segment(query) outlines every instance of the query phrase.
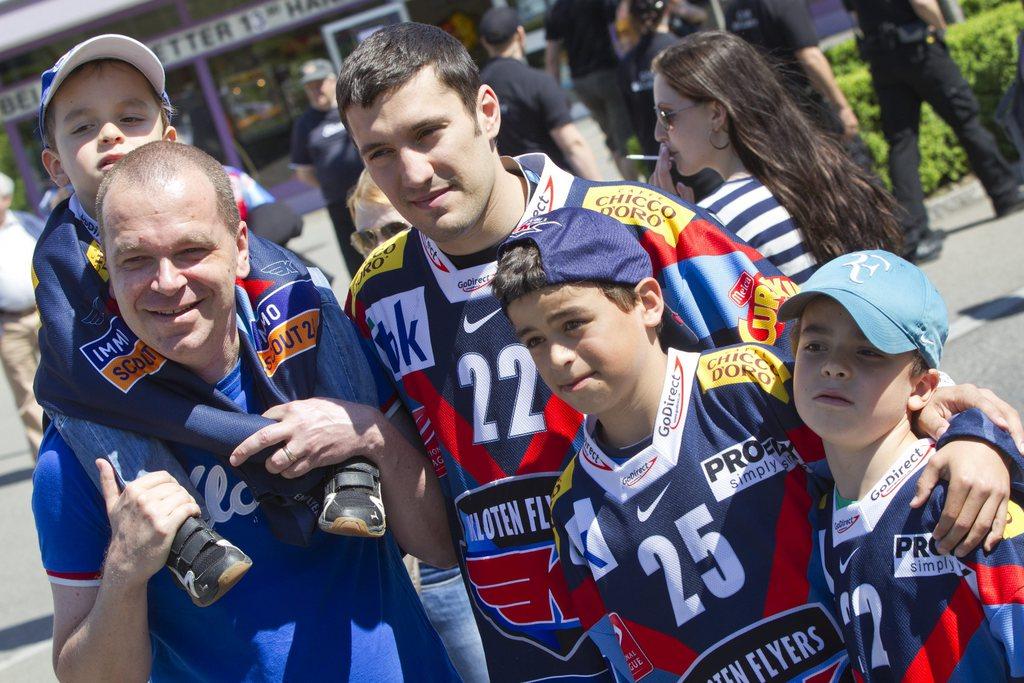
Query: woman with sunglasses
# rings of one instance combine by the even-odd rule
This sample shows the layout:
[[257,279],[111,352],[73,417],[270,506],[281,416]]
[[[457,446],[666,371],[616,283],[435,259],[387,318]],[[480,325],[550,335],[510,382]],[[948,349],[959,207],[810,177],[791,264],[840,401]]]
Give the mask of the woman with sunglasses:
[[816,128],[791,98],[768,62],[753,47],[734,35],[714,30],[691,35],[659,54],[654,62],[655,136],[662,146],[651,182],[665,190],[687,197],[688,189],[671,181],[671,165],[682,175],[692,175],[706,168],[714,169],[726,182],[698,204],[712,211],[730,229],[753,246],[795,282],[803,282],[819,264],[845,253],[866,249],[884,249],[899,253],[901,236],[893,198],[875,179],[851,161],[839,141]]

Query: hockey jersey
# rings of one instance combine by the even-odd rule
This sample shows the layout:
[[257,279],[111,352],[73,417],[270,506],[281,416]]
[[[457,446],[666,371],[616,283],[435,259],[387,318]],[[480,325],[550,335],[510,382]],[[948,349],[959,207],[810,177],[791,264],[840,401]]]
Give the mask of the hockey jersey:
[[609,457],[594,437],[595,418],[588,417],[584,445],[560,478],[551,501],[558,551],[572,598],[583,625],[617,669],[639,681],[831,681],[845,670],[846,657],[838,624],[833,618],[819,565],[812,565],[812,510],[823,482],[812,473],[810,465],[823,459],[820,439],[801,423],[792,402],[791,364],[781,351],[762,345],[740,345],[701,354],[671,351],[651,443],[625,459]]
[[935,449],[928,439],[921,440],[899,458],[862,499],[839,509],[833,491],[822,500],[821,548],[830,585],[857,679],[868,681],[972,681],[1024,680],[1024,514],[1015,493],[1009,505],[1010,520],[1002,541],[990,555],[979,549],[962,558],[939,554],[930,531],[938,521],[946,494],[946,483],[941,481],[924,507],[910,509],[919,476]]
[[[353,279],[347,309],[393,379],[397,393],[416,421],[449,505],[449,516],[493,680],[569,680],[608,675],[603,659],[585,636],[556,557],[549,512],[550,491],[566,463],[582,443],[582,416],[552,394],[540,379],[527,349],[521,345],[490,289],[496,262],[460,269],[425,235],[413,228],[377,247]],[[580,206],[611,215],[632,226],[652,258],[669,306],[693,333],[690,342],[695,348],[709,348],[746,339],[775,343],[781,340],[784,326],[777,319],[778,306],[795,288],[769,264],[700,209],[639,183],[597,183],[573,177],[539,154],[502,159],[509,171],[526,176],[533,188],[520,223],[562,206]]]

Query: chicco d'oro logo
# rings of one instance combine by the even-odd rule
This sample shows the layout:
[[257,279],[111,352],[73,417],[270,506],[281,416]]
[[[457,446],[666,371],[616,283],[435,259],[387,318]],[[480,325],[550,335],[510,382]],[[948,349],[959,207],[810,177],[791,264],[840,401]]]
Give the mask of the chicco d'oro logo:
[[852,282],[863,285],[862,272],[866,271],[866,277],[870,278],[874,276],[879,267],[883,267],[883,272],[891,271],[891,265],[886,259],[879,255],[875,254],[860,254],[848,262],[841,264],[844,267],[851,267],[849,278]]

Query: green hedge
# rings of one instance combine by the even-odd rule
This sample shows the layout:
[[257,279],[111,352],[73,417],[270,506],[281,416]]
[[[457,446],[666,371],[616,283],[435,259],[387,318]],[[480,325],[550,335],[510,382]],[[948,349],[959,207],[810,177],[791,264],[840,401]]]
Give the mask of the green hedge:
[[6,134],[4,130],[0,127],[0,171],[12,178],[15,182],[15,192],[12,204],[13,208],[19,210],[27,210],[27,203],[24,185],[17,170],[11,148]]
[[[947,43],[951,53],[979,100],[983,119],[990,129],[996,129],[991,117],[998,103],[1014,76],[1016,61],[1016,39],[1024,24],[1024,10],[1018,1],[1000,4],[990,0],[976,0],[962,3],[965,11],[977,12],[964,23],[952,26],[947,33]],[[888,183],[887,146],[881,132],[878,105],[866,64],[860,59],[852,40],[831,48],[827,53],[836,73],[839,84],[860,120],[861,133],[873,153],[879,173]],[[929,194],[942,185],[959,179],[970,171],[966,157],[952,130],[925,104],[920,128],[921,178],[925,193]],[[1016,158],[1016,153],[1001,134],[997,134],[1007,157]],[[1000,5],[985,11],[976,11],[992,5]]]

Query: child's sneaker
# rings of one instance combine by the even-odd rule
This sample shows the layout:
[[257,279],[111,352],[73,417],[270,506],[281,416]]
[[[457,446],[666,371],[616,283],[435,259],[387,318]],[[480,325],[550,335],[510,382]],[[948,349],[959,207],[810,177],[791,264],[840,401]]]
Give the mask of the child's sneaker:
[[177,584],[188,593],[194,604],[203,607],[211,605],[239,581],[252,565],[251,558],[211,528],[201,519],[189,517],[175,535],[166,564]]
[[383,536],[386,529],[385,514],[381,498],[379,469],[365,458],[352,458],[336,468],[334,474],[325,485],[324,505],[319,520],[319,525],[322,530],[329,533],[352,536],[376,538]]

